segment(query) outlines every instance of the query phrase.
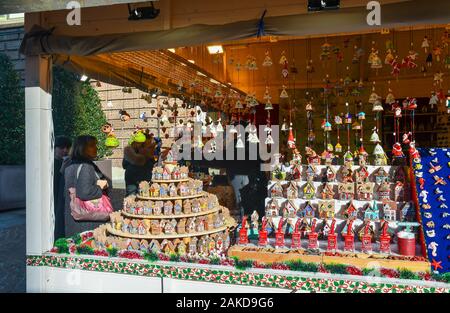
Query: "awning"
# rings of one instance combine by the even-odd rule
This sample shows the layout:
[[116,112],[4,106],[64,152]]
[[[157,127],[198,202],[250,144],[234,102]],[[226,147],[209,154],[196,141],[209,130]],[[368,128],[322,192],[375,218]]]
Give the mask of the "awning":
[[[86,56],[107,53],[164,49],[182,46],[192,46],[217,42],[224,42],[254,37],[258,31],[259,20],[249,20],[220,25],[207,25],[199,24],[177,29],[96,36],[84,36],[74,37],[52,34],[52,30],[45,30],[38,26],[33,27],[24,37],[20,50],[24,55],[55,54]],[[337,10],[287,16],[265,17],[265,35],[282,36],[297,36],[335,34],[343,32],[366,31],[384,28],[390,28],[419,25],[445,24],[450,22],[450,0],[435,0],[431,2],[426,0],[415,0],[411,1],[382,5],[381,14],[382,25],[374,27],[367,24],[367,16],[368,12],[365,7],[356,7]]]

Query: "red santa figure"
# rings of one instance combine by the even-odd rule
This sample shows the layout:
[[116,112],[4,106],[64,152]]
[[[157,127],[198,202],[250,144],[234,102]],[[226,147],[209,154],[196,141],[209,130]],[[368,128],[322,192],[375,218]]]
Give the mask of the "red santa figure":
[[293,135],[292,127],[290,127],[289,132],[288,140],[287,142],[288,146],[290,149],[294,149],[296,148],[295,145],[295,139]]
[[400,143],[396,142],[393,146],[392,150],[392,154],[394,158],[403,158],[404,156],[401,145]]
[[259,239],[258,244],[262,246],[266,246],[268,243],[266,226],[267,224],[267,219],[268,218],[264,217],[262,219],[262,224],[261,229],[259,232]]
[[392,68],[391,75],[398,77],[400,73],[400,65],[397,59],[397,55],[395,58],[391,60],[390,64]]
[[404,133],[402,137],[402,142],[405,144],[410,144],[410,140],[412,133],[410,132],[406,133]]
[[409,152],[410,158],[415,159],[419,159],[420,157],[420,155],[418,151],[415,146],[415,141],[411,141],[409,145]]
[[239,232],[239,244],[248,244],[248,238],[247,227],[248,229],[247,220],[247,216],[243,216],[242,221],[241,228]]
[[335,227],[336,221],[337,220],[333,219],[331,224],[330,229],[328,236],[328,240],[327,251],[331,251],[332,252],[336,251],[337,247],[337,235],[335,232]]
[[416,59],[418,54],[415,51],[411,50],[410,50],[408,55],[402,60],[402,67],[408,68],[411,69],[417,68],[418,65],[415,62]]
[[387,231],[388,229],[388,222],[384,220],[384,224],[382,226],[382,232],[380,236],[380,252],[383,253],[390,253],[390,240],[391,238]]
[[298,219],[295,224],[293,233],[292,234],[291,247],[292,249],[296,249],[301,248],[301,233],[299,230],[300,225],[301,223],[301,219]]

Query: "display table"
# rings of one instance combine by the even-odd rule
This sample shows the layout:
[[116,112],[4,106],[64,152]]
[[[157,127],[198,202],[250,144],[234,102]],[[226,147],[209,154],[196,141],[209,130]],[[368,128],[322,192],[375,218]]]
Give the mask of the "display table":
[[195,264],[175,262],[136,260],[95,256],[75,256],[71,255],[47,253],[41,256],[27,256],[27,277],[37,277],[41,278],[28,283],[29,291],[36,292],[57,292],[73,290],[84,291],[111,292],[206,292],[273,292],[316,292],[391,293],[417,292],[422,293],[450,293],[450,284],[430,281],[405,280],[366,276],[342,275],[323,273],[311,273],[292,271],[265,269],[255,269],[239,270],[230,266]]

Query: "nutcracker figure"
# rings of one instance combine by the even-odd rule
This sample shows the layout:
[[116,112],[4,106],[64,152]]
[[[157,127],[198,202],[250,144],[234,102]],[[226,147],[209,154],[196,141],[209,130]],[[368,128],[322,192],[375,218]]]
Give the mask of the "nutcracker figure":
[[294,228],[294,230],[292,234],[291,247],[292,249],[296,249],[301,248],[301,234],[299,230],[300,225],[302,221],[299,217],[296,222]]
[[337,220],[333,219],[331,224],[330,229],[328,236],[328,240],[327,251],[331,252],[335,252],[337,249],[337,235],[335,232],[335,227],[336,221]]
[[382,226],[382,232],[380,236],[380,252],[383,253],[387,253],[389,254],[391,250],[390,249],[390,242],[391,238],[389,234],[388,233],[388,222],[386,221],[385,220]]
[[283,218],[280,218],[280,219],[277,230],[275,236],[275,247],[277,248],[284,247],[284,239],[283,222],[284,222]]
[[239,231],[239,244],[248,244],[248,232],[247,227],[248,229],[247,220],[247,216],[243,216],[240,230]]
[[261,246],[266,246],[268,243],[267,232],[266,227],[267,223],[267,219],[265,216],[262,218],[262,222],[261,229],[259,232],[259,237],[258,244]]
[[308,248],[311,249],[318,249],[318,234],[315,230],[316,224],[316,219],[313,219],[312,221],[311,230],[308,234]]

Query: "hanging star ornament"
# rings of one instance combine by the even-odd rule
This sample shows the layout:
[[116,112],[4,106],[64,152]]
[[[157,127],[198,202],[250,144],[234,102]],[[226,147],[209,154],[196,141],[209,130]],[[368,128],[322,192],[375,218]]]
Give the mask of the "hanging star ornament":
[[442,264],[441,266],[442,261],[437,261],[434,259],[433,258],[431,265],[433,268],[434,266],[434,270],[437,271],[439,269],[443,269]]

